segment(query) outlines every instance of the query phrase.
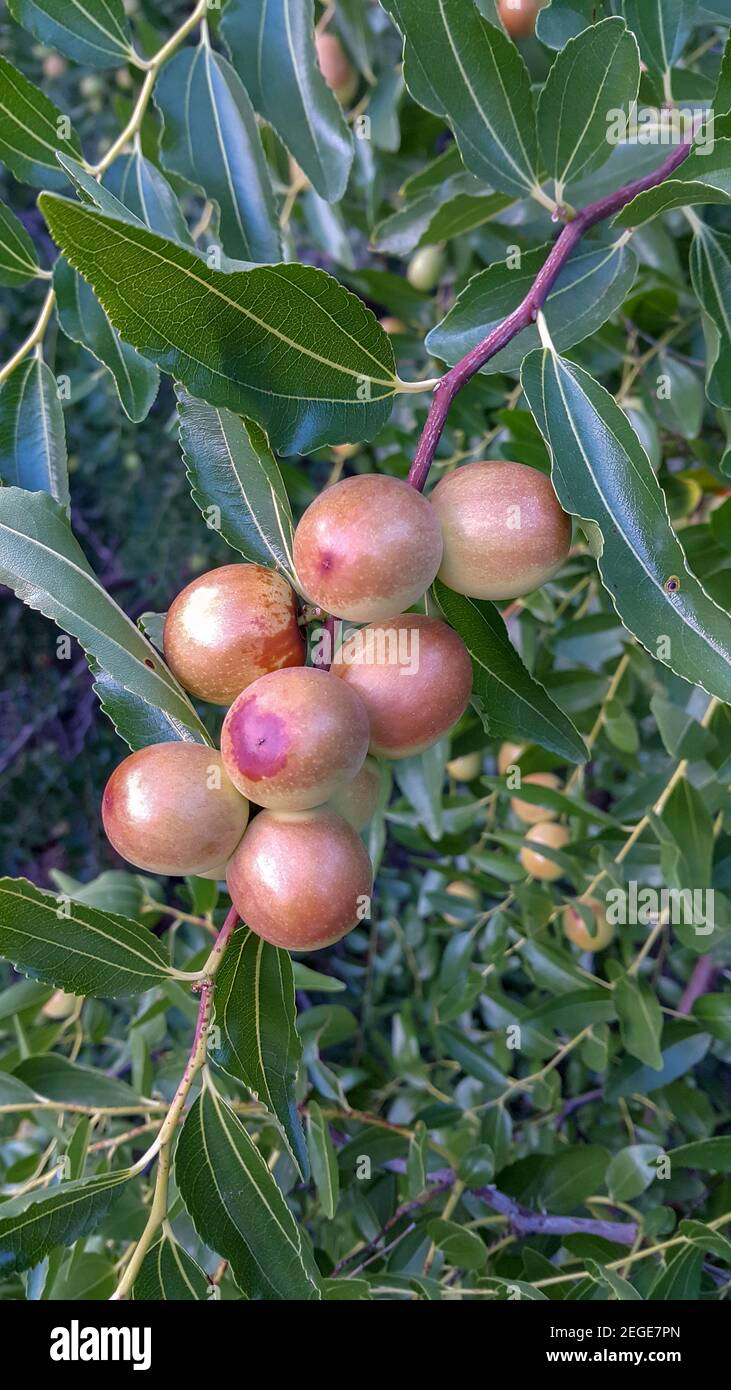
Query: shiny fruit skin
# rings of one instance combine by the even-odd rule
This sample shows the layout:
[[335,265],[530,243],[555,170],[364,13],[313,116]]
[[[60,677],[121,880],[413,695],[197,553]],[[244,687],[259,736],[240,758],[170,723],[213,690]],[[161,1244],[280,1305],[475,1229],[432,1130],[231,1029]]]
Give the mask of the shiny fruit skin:
[[535,32],[537,13],[539,6],[536,0],[498,0],[498,6],[500,18],[508,34],[514,39],[524,39],[532,37]]
[[505,742],[499,747],[497,758],[497,765],[498,773],[504,777],[509,767],[518,763],[521,755],[525,750],[525,745],[521,745],[511,742]]
[[595,898],[590,898],[586,904],[591,907],[596,923],[596,934],[591,936],[580,914],[570,904],[564,908],[562,914],[562,925],[565,936],[581,950],[592,952],[605,949],[613,940],[615,933],[614,925],[608,922],[603,904]]
[[331,809],[341,816],[357,831],[362,831],[371,819],[377,807],[381,791],[382,781],[381,769],[374,759],[368,757],[355,777],[340,788],[326,804]]
[[227,773],[236,788],[257,804],[278,811],[300,811],[321,805],[359,772],[367,752],[369,736],[368,716],[358,694],[326,671],[303,667],[280,670],[263,676],[239,695],[225,717],[221,735],[221,752]]
[[298,626],[295,593],[287,581],[275,571],[255,564],[231,564],[209,571],[187,585],[172,602],[165,620],[163,642],[166,662],[183,687],[198,698],[226,706],[259,676],[279,668],[304,665],[305,645]]
[[362,911],[372,887],[372,870],[368,853],[354,828],[327,807],[298,813],[262,812],[256,816],[228,866],[227,883],[233,904],[248,927],[271,944],[290,950],[313,951],[339,940],[367,913]]
[[439,282],[446,263],[444,252],[440,247],[428,245],[418,249],[411,258],[407,267],[406,278],[413,288],[425,293],[432,291]]
[[367,711],[371,732],[370,750],[375,756],[391,759],[408,757],[429,747],[451,728],[466,708],[472,688],[472,664],[467,650],[458,634],[439,619],[418,614],[402,614],[383,623],[374,623],[347,638],[335,656],[331,672],[361,697]]
[[473,752],[450,760],[446,765],[447,774],[456,781],[467,782],[471,781],[478,777],[482,770],[482,755],[478,752]]
[[[465,904],[470,904],[477,911],[480,905],[480,894],[475,885],[470,882],[462,880],[455,880],[448,884],[445,890],[446,894],[463,900]],[[466,918],[443,912],[444,921],[450,925],[464,927],[466,922]]]
[[102,818],[106,835],[117,852],[130,863],[149,872],[168,875],[202,875],[228,859],[240,841],[248,821],[249,803],[234,787],[225,772],[219,752],[203,745],[185,742],[170,742],[147,746],[131,754],[111,773],[102,798]]
[[339,40],[335,34],[324,32],[315,35],[315,42],[318,64],[326,83],[341,103],[347,105],[352,99],[358,87],[358,77],[347,57]]
[[517,597],[538,588],[554,574],[568,555],[571,539],[571,520],[561,507],[548,476],[521,463],[485,460],[463,465],[441,479],[429,497],[442,525],[444,551],[438,577],[450,588],[469,597],[492,600]]
[[535,823],[527,833],[519,857],[522,867],[534,878],[546,881],[554,881],[562,876],[563,871],[559,864],[550,858],[540,853],[540,846],[546,846],[552,849],[561,850],[569,843],[570,837],[568,830],[557,822],[548,820]]
[[[511,800],[511,807],[516,816],[525,823],[530,825],[555,819],[559,812],[549,806],[542,806],[516,797]],[[554,774],[546,772],[538,772],[522,777],[522,784],[542,786],[556,791],[560,790],[561,785],[560,781]]]
[[406,482],[383,474],[366,474],[344,479],[325,489],[306,510],[297,527],[294,539],[294,563],[301,585],[311,602],[337,617],[361,624],[397,614],[421,598],[435,577],[442,557],[442,540],[439,522],[429,502]]

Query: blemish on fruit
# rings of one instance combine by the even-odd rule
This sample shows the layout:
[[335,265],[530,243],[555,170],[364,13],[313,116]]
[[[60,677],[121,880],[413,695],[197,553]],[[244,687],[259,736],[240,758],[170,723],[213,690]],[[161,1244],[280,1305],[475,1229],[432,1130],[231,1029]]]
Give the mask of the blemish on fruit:
[[664,587],[665,591],[670,594],[675,594],[681,589],[680,580],[677,576],[673,575],[666,580]]
[[254,782],[271,776],[280,771],[286,764],[290,741],[285,720],[278,715],[261,709],[256,698],[243,703],[233,714],[229,727],[229,734],[236,763],[242,774]]

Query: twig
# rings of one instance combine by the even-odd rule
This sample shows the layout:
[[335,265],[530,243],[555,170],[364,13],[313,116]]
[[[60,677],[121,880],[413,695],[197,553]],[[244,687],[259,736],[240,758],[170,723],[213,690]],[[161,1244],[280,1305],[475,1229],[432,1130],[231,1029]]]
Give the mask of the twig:
[[594,226],[618,212],[637,195],[660,184],[676,170],[690,152],[690,142],[684,142],[676,147],[655,172],[632,182],[583,209],[564,227],[528,293],[519,306],[441,378],[435,388],[430,408],[409,475],[408,480],[417,490],[423,490],[452,402],[458,393],[485,364],[521,332],[535,321],[557,279],[571,254],[585,233]]
[[711,989],[716,972],[716,967],[710,955],[706,953],[698,958],[679,1002],[677,1012],[681,1014],[689,1014],[698,998],[705,994]]

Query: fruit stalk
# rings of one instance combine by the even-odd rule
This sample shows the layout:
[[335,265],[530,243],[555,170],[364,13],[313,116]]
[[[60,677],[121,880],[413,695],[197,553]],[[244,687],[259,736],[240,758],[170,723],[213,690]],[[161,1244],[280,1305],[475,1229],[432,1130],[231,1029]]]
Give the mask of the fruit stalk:
[[691,146],[689,140],[679,144],[653,173],[637,179],[579,211],[564,227],[530,289],[520,305],[442,377],[435,388],[431,404],[407,481],[419,491],[423,490],[453,400],[459,392],[483,366],[516,336],[535,321],[562,269],[585,233],[594,226],[617,213],[637,195],[664,182],[688,156]]

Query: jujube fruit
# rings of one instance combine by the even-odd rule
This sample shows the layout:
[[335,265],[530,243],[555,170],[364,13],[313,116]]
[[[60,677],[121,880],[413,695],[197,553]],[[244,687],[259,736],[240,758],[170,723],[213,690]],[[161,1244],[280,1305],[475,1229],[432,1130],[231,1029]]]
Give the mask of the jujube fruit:
[[407,267],[406,278],[413,288],[423,292],[428,292],[434,289],[439,281],[445,266],[445,255],[443,249],[438,246],[429,245],[420,248],[413,254]]
[[478,752],[473,752],[456,757],[446,763],[447,774],[456,781],[469,782],[479,776],[482,769],[482,755]]
[[[467,905],[468,904],[476,910],[480,907],[480,895],[476,886],[467,880],[456,880],[451,882],[446,886],[445,893],[450,896],[460,899]],[[444,912],[444,919],[449,925],[458,926],[464,926],[465,918]]]
[[560,505],[549,478],[536,469],[514,462],[479,461],[459,467],[441,479],[429,497],[442,526],[444,552],[438,576],[447,587],[470,597],[494,600],[524,595],[546,582],[568,556],[571,539],[571,521]]
[[78,1004],[82,1002],[79,996],[60,990],[56,990],[42,1007],[42,1015],[54,1021],[61,1021],[72,1016]]
[[407,330],[406,326],[402,320],[392,315],[386,315],[379,320],[380,324],[384,331],[390,335],[396,335],[405,334]]
[[233,905],[250,929],[272,944],[289,950],[312,951],[333,943],[350,930],[361,916],[367,916],[367,902],[372,888],[372,870],[369,856],[357,832],[340,816],[324,806],[310,811],[295,813],[261,812],[255,819],[228,866],[227,883]]
[[540,6],[537,0],[498,0],[498,6],[500,18],[508,34],[515,39],[524,39],[532,37],[535,32],[537,13]]
[[427,500],[406,482],[383,474],[366,474],[344,479],[325,489],[306,510],[297,527],[294,539],[294,563],[301,584],[310,601],[337,617],[354,622],[369,622],[396,614],[419,600],[435,578],[442,557],[442,536],[437,516]]
[[331,671],[345,686],[358,694],[366,708],[370,725],[370,751],[377,756],[392,759],[408,757],[429,747],[454,725],[466,708],[472,688],[472,664],[467,650],[458,634],[439,619],[423,615],[403,614],[382,623],[373,623],[348,637],[336,654]]
[[183,687],[197,697],[217,704],[228,704],[259,676],[281,667],[301,666],[305,659],[305,646],[298,626],[295,593],[287,581],[275,571],[255,564],[231,564],[209,571],[187,585],[172,602],[165,619],[163,642],[166,661]]
[[328,86],[342,104],[347,105],[355,94],[358,84],[358,77],[347,57],[337,36],[326,31],[315,35],[315,46],[320,70]]
[[[516,797],[511,799],[511,807],[516,816],[525,823],[534,824],[555,819],[558,813],[555,808],[547,805],[541,805]],[[560,790],[560,780],[554,774],[547,772],[538,772],[522,777],[522,785],[541,786],[556,791]]]
[[519,762],[520,756],[525,750],[525,745],[521,745],[513,742],[506,741],[500,746],[497,756],[497,767],[499,774],[504,776],[510,766]]
[[204,874],[227,860],[241,839],[249,817],[249,803],[230,782],[218,751],[197,743],[169,742],[144,747],[128,756],[111,774],[102,798],[102,818],[106,835],[117,852],[130,863],[149,872],[170,875]]
[[382,775],[378,765],[372,758],[366,758],[362,767],[352,780],[346,783],[328,800],[327,806],[341,816],[358,831],[363,830],[374,814],[380,797]]
[[527,872],[535,878],[547,881],[553,881],[561,877],[563,870],[557,862],[540,852],[542,846],[557,850],[563,849],[570,841],[569,831],[554,820],[536,822],[528,831],[519,856],[520,862]]
[[584,951],[595,951],[605,949],[613,940],[615,933],[614,926],[608,922],[603,904],[595,898],[589,898],[585,905],[589,907],[594,918],[596,934],[592,936],[581,915],[573,906],[567,904],[562,913],[562,924],[564,933],[571,942]]
[[357,692],[325,671],[301,667],[276,671],[261,677],[238,696],[227,713],[221,733],[221,752],[226,770],[233,784],[253,801],[272,810],[299,811],[323,804],[361,769],[368,748],[369,726],[366,710]]

